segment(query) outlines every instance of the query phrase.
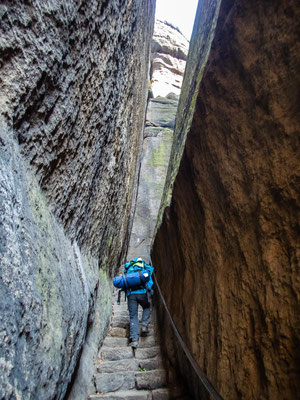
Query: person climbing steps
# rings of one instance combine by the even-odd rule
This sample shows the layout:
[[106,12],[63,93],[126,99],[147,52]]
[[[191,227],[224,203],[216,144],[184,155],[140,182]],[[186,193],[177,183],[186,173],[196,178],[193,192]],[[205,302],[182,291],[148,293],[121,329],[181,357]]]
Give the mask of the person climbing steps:
[[[94,377],[95,393],[89,395],[87,400],[99,400],[103,399],[116,400],[122,399],[141,400],[176,399],[187,400],[182,389],[174,376],[174,372],[169,368],[164,365],[161,353],[155,325],[155,313],[153,309],[152,311],[148,327],[149,331],[146,337],[140,335],[138,348],[134,350],[128,345],[129,327],[129,319],[128,306],[123,296],[120,305],[115,304],[117,300],[117,294],[114,294],[113,314],[110,329],[99,352],[99,359]],[[140,307],[139,314],[139,318],[142,319],[142,310]]]
[[137,348],[138,345],[139,335],[138,307],[139,305],[143,308],[142,319],[142,324],[141,335],[145,336],[149,331],[148,327],[150,318],[150,304],[147,297],[147,293],[131,293],[128,297],[127,302],[128,300],[128,308],[130,319],[130,344],[132,348]]
[[127,297],[130,322],[129,344],[134,349],[138,348],[139,336],[138,311],[139,304],[143,308],[142,319],[142,324],[141,335],[146,336],[149,331],[148,327],[151,313],[150,308],[149,293],[152,289],[153,283],[151,276],[154,270],[153,266],[146,263],[140,256],[125,263],[124,268],[124,276],[119,276],[114,278],[114,285],[124,291],[125,291]]
[[[141,328],[141,333],[138,337],[138,348],[132,348],[131,343],[128,347],[128,342],[130,335],[130,328],[129,305],[125,301],[130,299],[130,295],[118,300],[118,296],[116,292],[113,295],[113,304],[112,317],[110,329],[104,341],[99,353],[99,359],[93,381],[95,389],[95,393],[89,395],[87,400],[99,400],[103,399],[110,400],[128,399],[135,400],[190,399],[185,394],[178,382],[175,373],[170,367],[166,368],[163,362],[156,330],[155,327],[155,312],[150,313],[149,300],[145,301],[145,293],[140,293],[132,297],[130,303],[134,304],[134,315],[138,317],[135,320],[138,334],[139,319],[144,323]],[[137,299],[143,299],[140,310]]]

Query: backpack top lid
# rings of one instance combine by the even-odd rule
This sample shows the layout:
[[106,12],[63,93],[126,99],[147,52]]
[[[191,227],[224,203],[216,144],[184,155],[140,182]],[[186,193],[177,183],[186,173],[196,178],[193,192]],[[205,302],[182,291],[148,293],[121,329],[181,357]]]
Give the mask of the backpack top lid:
[[128,262],[125,263],[125,270],[127,270],[131,267],[138,267],[138,269],[144,269],[144,260],[140,257],[138,257],[133,259]]

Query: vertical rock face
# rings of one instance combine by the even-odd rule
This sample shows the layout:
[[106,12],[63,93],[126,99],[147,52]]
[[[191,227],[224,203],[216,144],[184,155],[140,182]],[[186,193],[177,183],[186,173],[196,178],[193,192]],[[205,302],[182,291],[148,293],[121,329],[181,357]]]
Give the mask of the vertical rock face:
[[[178,328],[205,373],[224,397],[230,399],[292,399],[299,397],[299,269],[299,248],[296,241],[299,236],[299,200],[297,189],[299,182],[299,117],[297,98],[299,83],[299,47],[298,36],[299,6],[294,2],[266,2],[237,0],[221,2],[220,13],[216,7],[217,24],[207,64],[203,63],[197,70],[195,62],[201,60],[201,52],[195,52],[203,32],[214,20],[205,18],[205,7],[210,8],[210,1],[199,2],[197,25],[194,30],[186,70],[204,71],[194,106],[191,100],[195,86],[183,86],[175,132],[178,138],[177,151],[182,145],[178,142],[188,134],[183,156],[174,185],[171,205],[165,210],[162,224],[155,239],[153,257],[164,294]],[[166,347],[170,357],[185,376],[193,376],[169,329],[162,311],[161,315]],[[168,188],[177,170],[176,155],[172,152],[172,170],[168,175]],[[190,378],[189,383],[198,399],[200,390],[197,379]]]
[[165,21],[156,20],[154,33],[152,41],[151,52],[151,76],[152,90],[154,97],[160,96],[165,97],[170,93],[173,93],[179,96],[180,93],[187,55],[189,43],[179,30],[171,24]]
[[111,307],[109,276],[116,268],[126,249],[127,226],[130,218],[136,164],[142,135],[147,94],[148,63],[154,19],[154,1],[85,1],[67,0],[65,1],[12,1],[0,6],[1,28],[0,52],[1,56],[0,135],[0,250],[1,254],[0,305],[0,397],[24,399],[63,399],[82,350],[81,364],[77,371],[79,393],[74,390],[71,394],[72,398],[84,398],[88,382],[84,373],[85,359],[89,357],[91,372],[100,341],[105,332]]
[[151,52],[151,79],[149,91],[150,98],[148,103],[140,171],[139,175],[137,200],[127,259],[140,256],[148,261],[150,254],[150,249],[164,186],[173,138],[173,132],[178,104],[178,100],[188,47],[188,42],[178,30],[168,23],[156,20],[154,30]]

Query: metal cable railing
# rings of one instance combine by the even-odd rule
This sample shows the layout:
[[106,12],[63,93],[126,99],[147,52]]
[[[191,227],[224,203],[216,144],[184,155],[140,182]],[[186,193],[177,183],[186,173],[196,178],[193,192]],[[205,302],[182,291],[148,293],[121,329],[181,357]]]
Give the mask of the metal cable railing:
[[[216,390],[211,383],[204,373],[200,368],[197,362],[186,345],[181,336],[175,324],[169,311],[163,295],[162,293],[154,272],[153,273],[154,282],[157,288],[164,307],[169,319],[170,323],[179,342],[194,371],[207,391],[213,399],[218,400],[223,400],[223,399]],[[152,261],[150,258],[150,260],[152,266]]]

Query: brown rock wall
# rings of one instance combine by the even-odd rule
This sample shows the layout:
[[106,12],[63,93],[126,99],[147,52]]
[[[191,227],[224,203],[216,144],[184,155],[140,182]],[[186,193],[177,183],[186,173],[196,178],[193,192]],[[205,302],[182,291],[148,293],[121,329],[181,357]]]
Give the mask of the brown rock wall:
[[[236,1],[222,1],[214,40],[201,83],[195,109],[184,152],[174,186],[171,206],[165,210],[163,221],[154,243],[153,256],[164,293],[178,327],[200,365],[225,399],[296,399],[299,395],[299,214],[299,112],[297,104],[297,89],[299,85],[299,6],[293,2]],[[176,345],[166,344],[170,357],[187,376],[189,370]],[[195,379],[191,379],[190,384],[195,394],[199,389]],[[195,31],[191,42],[198,40]]]

